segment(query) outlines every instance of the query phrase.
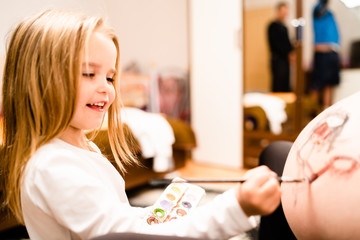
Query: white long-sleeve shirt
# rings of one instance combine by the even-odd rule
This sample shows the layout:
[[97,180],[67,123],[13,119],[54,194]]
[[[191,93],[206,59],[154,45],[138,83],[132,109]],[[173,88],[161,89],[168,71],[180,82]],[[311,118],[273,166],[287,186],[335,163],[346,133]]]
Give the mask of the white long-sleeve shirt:
[[98,152],[87,151],[69,144],[59,139],[55,139],[40,148],[29,161],[26,167],[21,190],[21,200],[25,224],[31,239],[37,240],[64,239],[88,239],[112,232],[132,232],[217,239],[225,239],[251,229],[256,225],[254,219],[247,217],[239,205],[232,190],[220,195],[206,205],[198,207],[186,216],[166,223],[154,225],[148,225],[144,219],[148,209],[130,206],[125,191],[125,185],[122,177],[106,158],[102,156],[98,148],[93,144]]

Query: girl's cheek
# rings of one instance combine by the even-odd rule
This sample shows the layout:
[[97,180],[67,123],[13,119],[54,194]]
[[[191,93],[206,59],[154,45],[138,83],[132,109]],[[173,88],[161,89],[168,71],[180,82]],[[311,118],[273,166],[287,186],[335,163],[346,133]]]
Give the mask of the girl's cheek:
[[116,96],[115,89],[113,88],[109,97],[109,101],[110,105],[112,104]]

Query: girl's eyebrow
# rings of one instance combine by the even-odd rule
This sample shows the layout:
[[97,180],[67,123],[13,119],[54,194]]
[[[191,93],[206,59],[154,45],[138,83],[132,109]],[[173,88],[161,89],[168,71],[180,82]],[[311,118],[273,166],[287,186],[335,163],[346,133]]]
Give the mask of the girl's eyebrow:
[[[92,62],[84,62],[83,64],[82,62],[82,66],[83,68],[90,67],[97,68],[101,68],[101,64],[96,63]],[[117,71],[113,68],[112,67],[109,71],[109,73],[116,74]]]

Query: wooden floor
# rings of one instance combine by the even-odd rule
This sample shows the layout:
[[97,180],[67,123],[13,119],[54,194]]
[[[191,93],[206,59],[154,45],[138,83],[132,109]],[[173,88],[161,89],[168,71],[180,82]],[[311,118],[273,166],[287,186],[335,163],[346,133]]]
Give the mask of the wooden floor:
[[[182,168],[177,171],[179,177],[186,179],[229,179],[240,178],[245,174],[248,169],[239,169],[223,167],[220,166],[195,162],[190,159],[186,161],[185,167]],[[226,183],[226,187],[227,186],[230,186],[235,185]],[[225,184],[222,184],[223,187]]]
[[179,172],[183,178],[202,177],[202,178],[206,177],[208,178],[213,177],[218,177],[229,178],[240,177],[249,169],[240,169],[230,168],[214,165],[195,162],[190,159],[186,161],[185,167],[180,169]]

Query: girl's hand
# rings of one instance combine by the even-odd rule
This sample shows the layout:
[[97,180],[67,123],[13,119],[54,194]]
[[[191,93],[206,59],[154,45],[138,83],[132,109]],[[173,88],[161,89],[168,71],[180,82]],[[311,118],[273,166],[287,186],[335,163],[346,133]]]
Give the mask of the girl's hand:
[[276,173],[272,172],[268,167],[264,166],[260,166],[250,170],[246,173],[244,177],[249,180],[245,182],[237,185],[236,190],[235,190],[237,199],[241,207],[247,216],[258,215],[267,215],[272,213],[279,206],[281,197],[280,185],[276,177],[277,177]]

